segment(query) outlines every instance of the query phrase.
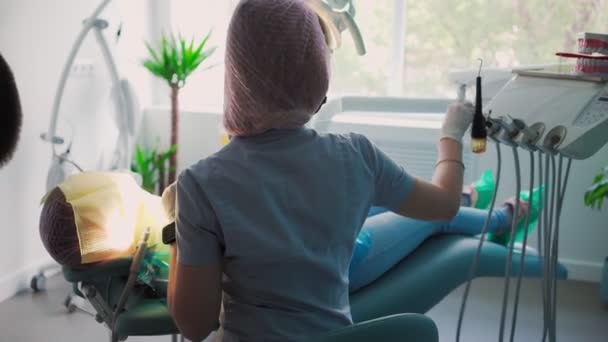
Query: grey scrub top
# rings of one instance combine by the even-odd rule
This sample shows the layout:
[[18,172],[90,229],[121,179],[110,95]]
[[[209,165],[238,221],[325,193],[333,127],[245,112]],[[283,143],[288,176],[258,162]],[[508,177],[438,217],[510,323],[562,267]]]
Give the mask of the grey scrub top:
[[192,166],[180,174],[177,185],[177,240],[180,264],[194,266],[223,263],[223,311],[220,330],[224,340],[253,341],[291,341],[306,336],[314,335],[352,324],[349,302],[348,273],[355,240],[372,205],[396,210],[408,196],[413,186],[413,178],[362,135],[322,135],[308,128],[286,130],[272,130],[254,137],[232,139],[222,150]]

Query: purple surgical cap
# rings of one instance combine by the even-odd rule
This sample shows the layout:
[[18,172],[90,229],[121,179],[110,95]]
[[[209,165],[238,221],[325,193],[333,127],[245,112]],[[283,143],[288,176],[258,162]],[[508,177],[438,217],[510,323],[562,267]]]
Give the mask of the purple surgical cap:
[[235,136],[249,136],[259,134],[271,129],[298,128],[306,124],[321,106],[327,93],[329,82],[329,50],[318,17],[308,6],[304,0],[242,0],[236,8],[228,30],[225,61],[225,87],[224,126],[229,134]]

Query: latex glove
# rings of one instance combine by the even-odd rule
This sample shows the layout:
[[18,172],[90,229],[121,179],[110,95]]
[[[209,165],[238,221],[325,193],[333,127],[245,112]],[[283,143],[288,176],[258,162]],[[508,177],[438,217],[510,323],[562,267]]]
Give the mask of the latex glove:
[[465,133],[470,126],[473,120],[474,110],[472,103],[468,102],[455,102],[449,106],[441,129],[441,138],[448,138],[461,143]]

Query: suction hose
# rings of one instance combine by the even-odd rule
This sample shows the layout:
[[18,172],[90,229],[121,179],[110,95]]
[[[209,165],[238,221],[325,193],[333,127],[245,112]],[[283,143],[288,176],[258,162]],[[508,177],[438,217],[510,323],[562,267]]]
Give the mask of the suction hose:
[[532,195],[534,187],[534,164],[535,166],[534,152],[530,150],[529,154],[530,162],[530,170],[529,193],[529,209],[526,216],[524,235],[521,254],[520,263],[515,293],[515,299],[512,319],[512,323],[509,342],[513,342],[516,328],[517,317],[518,311],[518,307],[520,295],[521,283],[524,269],[525,259],[528,237],[528,231],[530,222],[531,210],[534,200]]
[[510,279],[512,264],[512,258],[514,246],[515,233],[517,225],[517,216],[519,212],[520,205],[519,200],[519,194],[521,190],[521,180],[519,154],[516,146],[512,146],[512,151],[514,156],[516,183],[516,199],[513,212],[511,224],[511,235],[507,257],[505,265],[505,283],[502,306],[499,333],[499,342],[502,342],[504,338],[504,334],[508,302],[510,286]]
[[464,313],[466,309],[466,305],[470,291],[471,284],[475,274],[487,232],[492,213],[494,209],[501,177],[501,171],[502,163],[500,142],[496,142],[497,163],[496,176],[495,174],[496,182],[495,187],[491,202],[484,224],[478,246],[470,268],[467,282],[463,296],[458,320],[456,338],[456,342],[460,341],[461,330],[463,321]]

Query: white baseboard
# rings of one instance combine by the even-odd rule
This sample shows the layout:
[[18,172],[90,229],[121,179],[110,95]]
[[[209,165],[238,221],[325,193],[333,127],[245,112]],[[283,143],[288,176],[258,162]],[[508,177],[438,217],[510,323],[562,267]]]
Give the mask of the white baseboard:
[[[39,273],[41,270],[56,267],[57,265],[51,258],[45,258],[14,271],[1,277],[0,278],[0,303],[12,297],[21,291],[25,290],[30,288],[30,282],[33,276]],[[50,275],[45,273],[48,277]]]
[[560,259],[560,263],[561,263],[567,268],[568,272],[568,278],[572,280],[577,280],[590,282],[599,283],[601,278],[603,264],[599,263],[589,262],[577,260],[567,259]]

